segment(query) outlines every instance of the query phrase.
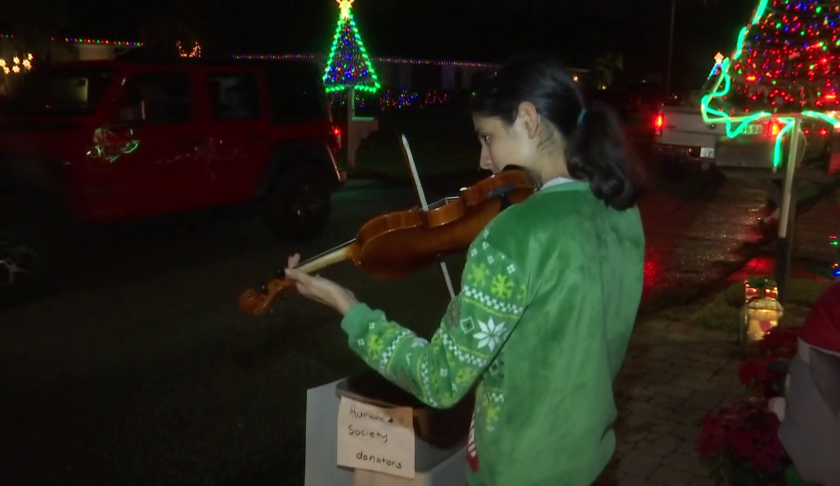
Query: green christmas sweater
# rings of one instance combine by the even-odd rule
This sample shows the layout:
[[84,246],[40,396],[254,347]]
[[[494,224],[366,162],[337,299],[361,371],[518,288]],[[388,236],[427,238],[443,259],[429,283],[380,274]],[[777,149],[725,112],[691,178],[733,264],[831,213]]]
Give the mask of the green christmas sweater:
[[472,486],[590,486],[602,472],[614,452],[615,438],[612,425],[617,416],[612,384],[624,358],[640,302],[643,282],[644,237],[638,209],[617,212],[596,199],[585,182],[569,182],[547,187],[520,204],[511,206],[495,218],[469,247],[460,293],[449,305],[440,327],[429,342],[387,318],[385,314],[364,304],[355,305],[341,321],[352,349],[385,377],[432,407],[451,408],[475,386],[476,403],[468,448],[468,483]]

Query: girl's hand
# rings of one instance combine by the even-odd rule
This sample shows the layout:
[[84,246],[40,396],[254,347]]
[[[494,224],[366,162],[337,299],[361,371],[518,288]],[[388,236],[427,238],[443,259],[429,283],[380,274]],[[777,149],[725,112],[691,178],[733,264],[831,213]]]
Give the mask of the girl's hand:
[[296,288],[301,295],[315,301],[332,307],[342,315],[345,315],[349,309],[359,303],[351,291],[330,280],[317,276],[313,276],[294,269],[298,264],[300,259],[300,255],[296,254],[288,258],[288,266],[285,270],[287,277],[296,281]]

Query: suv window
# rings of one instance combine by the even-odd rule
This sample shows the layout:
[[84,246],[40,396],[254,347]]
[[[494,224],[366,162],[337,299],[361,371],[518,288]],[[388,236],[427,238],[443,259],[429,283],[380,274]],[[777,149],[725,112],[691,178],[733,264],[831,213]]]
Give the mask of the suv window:
[[188,122],[192,116],[192,107],[190,98],[189,79],[185,73],[167,72],[158,73],[139,74],[129,79],[125,86],[125,94],[119,109],[119,120],[130,122],[140,122],[152,124],[168,124]]
[[236,119],[252,119],[260,117],[259,94],[257,81],[255,74],[245,73],[219,73],[211,75],[209,81],[214,113],[217,118],[229,120]]
[[271,100],[271,115],[274,122],[296,122],[316,120],[322,120],[328,116],[327,112],[328,108],[324,88],[319,78],[306,72],[283,71],[277,70],[268,73],[268,82]]
[[[70,69],[54,69],[36,70],[25,75],[20,81],[20,85],[8,92],[9,97],[0,103],[0,113],[23,116],[84,116],[95,112],[111,81],[112,73],[111,69],[91,68],[72,68]],[[15,83],[10,83],[5,87],[9,89]]]

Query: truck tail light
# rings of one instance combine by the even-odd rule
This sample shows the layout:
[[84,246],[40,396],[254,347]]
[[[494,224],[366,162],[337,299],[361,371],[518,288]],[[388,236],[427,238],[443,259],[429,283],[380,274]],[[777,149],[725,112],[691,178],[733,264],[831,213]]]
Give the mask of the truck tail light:
[[774,121],[767,124],[767,137],[772,138],[777,137],[781,130],[781,125],[777,122]]
[[656,117],[655,118],[654,125],[655,133],[658,137],[659,136],[663,133],[662,132],[664,125],[664,116],[662,113],[658,113]]

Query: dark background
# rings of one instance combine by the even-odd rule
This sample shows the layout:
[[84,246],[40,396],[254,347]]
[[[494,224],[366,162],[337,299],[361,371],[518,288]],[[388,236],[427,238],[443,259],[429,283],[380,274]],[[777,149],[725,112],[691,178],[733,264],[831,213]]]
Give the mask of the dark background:
[[[663,77],[667,67],[668,40],[671,0],[587,0],[583,1],[537,0],[355,0],[354,16],[370,55],[497,62],[524,50],[543,49],[558,52],[574,67],[591,68],[598,57],[607,54],[622,54],[624,61],[623,80],[632,81],[657,72]],[[0,21],[0,33],[21,33],[28,30],[59,36],[95,37],[124,40],[148,40],[155,30],[180,31],[182,37],[196,36],[206,53],[328,53],[339,10],[334,0],[204,0],[117,2],[110,0],[65,1],[55,0],[16,1],[11,5],[10,15]],[[676,0],[677,7],[674,40],[674,88],[697,89],[702,83],[717,51],[731,53],[739,29],[748,19],[758,0]]]

